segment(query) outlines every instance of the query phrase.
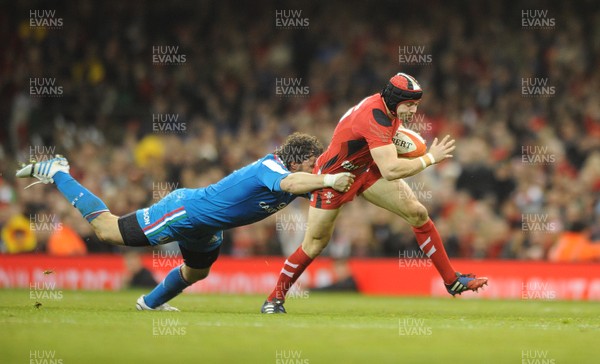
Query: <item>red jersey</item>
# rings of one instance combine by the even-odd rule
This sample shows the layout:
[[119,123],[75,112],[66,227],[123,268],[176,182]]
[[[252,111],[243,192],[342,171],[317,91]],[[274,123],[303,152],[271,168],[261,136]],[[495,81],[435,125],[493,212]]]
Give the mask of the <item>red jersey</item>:
[[400,124],[400,120],[396,118],[390,120],[386,113],[386,109],[381,95],[377,93],[366,98],[343,115],[334,131],[330,145],[324,153],[318,158],[316,165],[322,173],[330,173],[351,172],[357,176],[367,170],[374,163],[369,149],[391,144],[393,136]]
[[366,98],[343,115],[334,131],[331,143],[327,149],[316,161],[314,173],[323,174],[332,174],[344,172],[350,172],[356,176],[355,180],[349,191],[341,193],[329,188],[314,191],[311,195],[311,206],[323,209],[335,209],[347,202],[352,201],[354,197],[367,189],[380,179],[381,175],[370,153],[370,149],[391,144],[393,135],[402,122],[396,118],[390,120],[386,113],[385,108],[381,95],[377,93]]

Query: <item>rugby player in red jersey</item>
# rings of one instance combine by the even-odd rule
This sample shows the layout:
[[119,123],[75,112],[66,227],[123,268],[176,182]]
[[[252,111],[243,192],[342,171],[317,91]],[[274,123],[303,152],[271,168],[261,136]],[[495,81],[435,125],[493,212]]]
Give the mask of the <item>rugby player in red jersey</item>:
[[452,268],[440,236],[426,209],[417,199],[408,185],[401,179],[417,174],[430,166],[451,157],[455,141],[446,136],[439,143],[436,137],[425,156],[413,159],[398,158],[397,150],[391,139],[403,120],[408,120],[415,114],[423,92],[418,82],[410,75],[399,73],[390,79],[383,91],[367,97],[343,115],[335,130],[329,147],[318,159],[315,165],[314,174],[350,172],[357,177],[348,192],[340,193],[330,188],[325,188],[312,192],[306,232],[302,244],[285,262],[274,290],[263,304],[261,313],[286,313],[283,305],[287,292],[306,268],[321,252],[327,245],[332,235],[335,221],[342,205],[353,200],[355,196],[360,194],[368,201],[398,215],[411,225],[420,248],[433,263],[443,280],[448,292],[453,296],[468,290],[476,291],[487,283],[487,278],[478,278],[471,274],[460,274]]

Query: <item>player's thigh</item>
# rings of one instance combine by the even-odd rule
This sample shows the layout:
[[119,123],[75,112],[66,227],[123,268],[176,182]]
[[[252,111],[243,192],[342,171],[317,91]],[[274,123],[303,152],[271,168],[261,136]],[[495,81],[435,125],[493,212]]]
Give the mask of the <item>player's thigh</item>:
[[106,212],[99,215],[93,220],[92,220],[91,224],[96,234],[100,240],[107,243],[119,245],[125,244],[119,229],[118,222],[119,217],[114,215],[109,212]]
[[317,255],[327,246],[333,232],[335,221],[339,213],[339,209],[320,209],[311,206],[309,208],[307,224],[307,230],[302,245],[304,251],[310,256],[314,258]]
[[400,179],[389,181],[382,178],[362,193],[362,196],[368,201],[376,205],[394,213],[401,217],[413,226],[419,226],[423,224],[427,221],[428,217],[427,209],[419,202],[414,193],[409,186],[404,180]]

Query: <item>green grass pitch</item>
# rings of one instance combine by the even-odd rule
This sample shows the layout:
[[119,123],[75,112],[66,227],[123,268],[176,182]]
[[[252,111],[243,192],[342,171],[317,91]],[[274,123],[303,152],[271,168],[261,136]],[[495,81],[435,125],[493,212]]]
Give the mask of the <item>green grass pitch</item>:
[[182,295],[171,302],[183,312],[137,312],[133,304],[142,291],[104,292],[63,291],[60,299],[39,299],[41,306],[36,308],[28,290],[0,290],[0,363],[11,363],[303,363],[598,363],[600,351],[600,305],[595,302],[511,301],[360,296],[356,294],[336,294],[314,293],[286,302],[287,315],[262,315],[258,313],[264,296],[216,295]]

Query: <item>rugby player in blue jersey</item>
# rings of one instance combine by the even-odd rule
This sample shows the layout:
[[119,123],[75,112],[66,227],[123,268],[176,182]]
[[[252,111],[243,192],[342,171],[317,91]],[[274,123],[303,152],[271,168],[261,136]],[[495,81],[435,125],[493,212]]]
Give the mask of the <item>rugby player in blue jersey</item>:
[[153,205],[120,217],[111,214],[104,202],[78,183],[69,173],[69,162],[61,156],[42,162],[28,164],[16,172],[16,176],[21,178],[34,177],[41,181],[35,183],[55,183],[58,189],[91,225],[100,240],[109,244],[141,247],[178,241],[184,263],[170,271],[163,281],[156,286],[148,295],[143,295],[137,300],[136,307],[140,310],[178,310],[166,303],[192,284],[207,277],[211,266],[217,259],[222,241],[222,230],[253,223],[263,219],[282,209],[299,196],[308,197],[309,192],[327,187],[343,192],[349,189],[355,178],[349,173],[317,175],[311,174],[317,157],[322,153],[323,147],[316,137],[294,132],[274,154],[269,154],[255,162],[235,171],[218,182],[203,188],[175,190]]

